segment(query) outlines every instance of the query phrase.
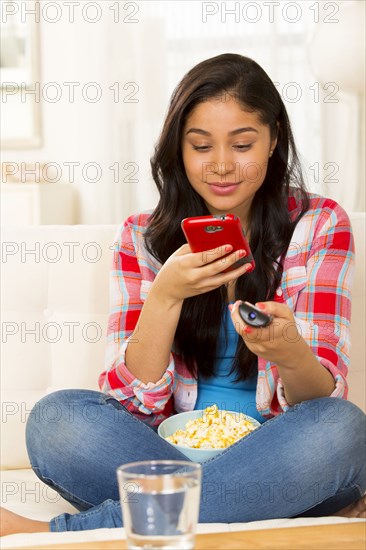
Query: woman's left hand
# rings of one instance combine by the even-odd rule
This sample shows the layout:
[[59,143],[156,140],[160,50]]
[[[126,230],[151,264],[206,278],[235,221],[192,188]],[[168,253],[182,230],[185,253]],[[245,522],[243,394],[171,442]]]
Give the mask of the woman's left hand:
[[249,349],[255,354],[280,366],[290,368],[296,365],[299,355],[308,351],[308,346],[299,332],[292,312],[286,304],[271,301],[256,303],[256,307],[259,307],[263,312],[273,316],[272,322],[266,327],[255,328],[248,325],[244,322],[239,313],[238,307],[242,301],[236,301],[231,310],[231,316],[235,329],[242,338]]

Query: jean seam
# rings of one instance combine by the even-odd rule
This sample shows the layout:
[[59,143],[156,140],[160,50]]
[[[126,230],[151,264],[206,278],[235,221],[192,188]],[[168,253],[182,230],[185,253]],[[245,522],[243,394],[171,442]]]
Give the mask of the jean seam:
[[[40,475],[40,468],[31,466],[40,480],[45,483],[45,485],[49,486],[53,489],[58,493],[59,493],[61,497],[70,502],[69,499],[64,497],[63,494],[60,494],[59,490],[66,495],[71,497],[72,500],[77,501],[83,506],[91,507],[95,505],[88,502],[78,497],[67,490],[59,484],[56,484],[53,479],[46,476]],[[47,483],[46,480],[49,482],[51,483]],[[74,504],[71,502],[72,506]],[[38,474],[36,470],[38,470]]]
[[99,505],[97,505],[97,509],[87,510],[83,512],[80,513],[82,513],[84,518],[88,517],[88,518],[96,514],[99,514],[101,509],[102,509],[108,506],[112,503],[114,505],[119,507],[120,506],[120,502],[119,501],[115,501],[112,499],[108,499]]
[[[306,508],[299,513],[302,514],[320,505],[324,502],[333,497],[337,496],[341,496],[342,492],[346,491],[350,489],[354,489],[357,488],[360,494],[361,497],[362,495],[362,491],[359,485],[356,483],[357,484],[352,484],[349,486],[344,487],[339,490],[335,493],[327,496],[315,504],[310,506]],[[297,517],[299,514],[296,514]]]
[[62,532],[67,530],[67,527],[64,515],[62,515],[51,519],[50,522],[50,531],[53,532]]
[[[121,409],[117,409],[114,407],[116,410],[120,410],[124,412],[128,415],[132,422],[136,424],[140,424],[147,430],[153,431],[157,436],[158,437],[164,441],[164,439],[159,436],[152,426],[150,426],[142,420],[138,418],[132,413],[121,403],[118,400],[107,394],[103,394],[100,398],[100,404],[102,404],[109,405],[113,407],[113,405],[112,405],[105,400],[108,399],[113,399],[123,407]],[[170,445],[169,442],[168,445]]]

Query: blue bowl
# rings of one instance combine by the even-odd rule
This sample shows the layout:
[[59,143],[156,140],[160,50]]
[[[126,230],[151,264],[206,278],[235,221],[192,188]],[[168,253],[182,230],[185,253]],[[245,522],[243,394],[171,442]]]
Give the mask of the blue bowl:
[[[183,413],[176,414],[163,421],[158,428],[158,433],[160,437],[165,438],[172,435],[176,430],[180,429],[185,430],[186,424],[189,420],[194,420],[203,417],[204,410],[196,410]],[[220,454],[220,453],[226,449],[201,449],[191,448],[169,442],[172,446],[176,448],[188,458],[193,461],[201,463]],[[257,420],[240,412],[241,417],[243,417],[247,420],[253,423],[256,428],[261,425]],[[239,413],[234,411],[224,411],[233,414],[236,418]]]

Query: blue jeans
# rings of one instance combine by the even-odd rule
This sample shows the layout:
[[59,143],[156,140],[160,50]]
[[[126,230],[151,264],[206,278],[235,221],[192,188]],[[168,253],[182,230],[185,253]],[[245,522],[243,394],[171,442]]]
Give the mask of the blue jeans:
[[[204,523],[217,522],[248,522],[265,519],[331,515],[361,497],[366,489],[365,457],[366,449],[366,416],[356,405],[338,398],[326,397],[302,402],[288,411],[266,421],[256,430],[202,465],[202,489],[199,521]],[[158,435],[154,429],[135,417],[118,401],[103,393],[87,390],[61,390],[46,396],[37,403],[30,414],[26,429],[26,443],[33,470],[42,481],[53,488],[80,511],[75,514],[61,514],[50,521],[50,531],[71,531],[122,526],[116,470],[119,465],[130,462],[151,459],[187,460],[185,456]]]

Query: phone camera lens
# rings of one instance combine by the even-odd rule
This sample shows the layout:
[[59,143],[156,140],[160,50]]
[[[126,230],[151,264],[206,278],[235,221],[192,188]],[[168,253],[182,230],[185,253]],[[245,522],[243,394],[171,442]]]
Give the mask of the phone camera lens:
[[248,319],[255,320],[257,316],[258,315],[254,312],[250,312],[248,316],[250,318]]

